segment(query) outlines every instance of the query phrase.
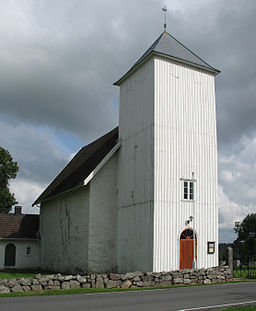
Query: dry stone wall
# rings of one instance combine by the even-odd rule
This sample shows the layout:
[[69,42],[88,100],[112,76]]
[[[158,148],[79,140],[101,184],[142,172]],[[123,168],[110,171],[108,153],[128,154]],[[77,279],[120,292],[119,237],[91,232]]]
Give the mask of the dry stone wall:
[[113,273],[105,274],[89,274],[84,276],[78,275],[71,275],[63,276],[59,274],[44,276],[40,274],[35,275],[35,277],[26,279],[24,278],[7,280],[5,279],[0,280],[0,293],[31,291],[39,291],[51,289],[62,289],[87,288],[135,288],[148,287],[165,286],[185,284],[206,284],[226,282],[232,280],[232,274],[229,267],[214,267],[214,268],[194,270],[187,270],[155,273],[149,272],[145,273],[141,272],[132,272],[124,274],[117,274]]

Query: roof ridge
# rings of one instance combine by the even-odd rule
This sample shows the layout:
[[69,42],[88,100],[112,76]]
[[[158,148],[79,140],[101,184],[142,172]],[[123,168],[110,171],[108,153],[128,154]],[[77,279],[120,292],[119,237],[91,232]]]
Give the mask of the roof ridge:
[[205,61],[199,56],[195,53],[189,48],[182,43],[168,32],[162,32],[165,33],[168,35],[177,42],[191,53],[198,58],[208,66],[210,67],[214,70],[217,70]]
[[114,129],[103,135],[94,141],[87,145],[82,147],[76,154],[65,166],[60,172],[52,181],[48,186],[41,194],[32,205],[33,206],[47,199],[56,195],[64,192],[82,184],[82,183],[95,167],[98,163],[105,155],[106,151],[107,153],[116,145],[118,138],[118,127],[114,128]]

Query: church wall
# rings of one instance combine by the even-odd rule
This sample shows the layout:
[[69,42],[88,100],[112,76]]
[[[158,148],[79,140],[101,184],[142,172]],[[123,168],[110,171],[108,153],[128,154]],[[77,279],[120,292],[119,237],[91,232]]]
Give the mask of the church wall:
[[[192,226],[193,222],[186,226],[185,222],[191,216],[195,217],[195,229],[198,239],[197,253],[198,259],[198,268],[218,266],[218,221],[217,198],[217,151],[215,93],[214,76],[188,66],[174,63],[158,56],[155,60],[155,142],[155,183],[154,188],[155,198],[154,221],[154,271],[179,269],[179,241],[180,235],[183,230]],[[193,179],[192,172],[196,180],[195,185],[195,201],[183,201],[183,179]],[[214,255],[207,254],[207,241],[216,241],[216,251]]]
[[87,186],[63,194],[55,198],[49,200],[41,204],[40,215],[41,252],[41,264],[43,269],[64,272],[80,272],[87,271],[88,261],[88,229],[89,207],[89,187]]
[[88,254],[88,270],[94,272],[113,272],[115,269],[115,251],[116,229],[117,196],[116,182],[118,153],[115,153],[92,179],[90,183],[89,210],[89,231]]
[[119,134],[121,143],[121,147],[119,151],[118,185],[119,189],[118,195],[117,236],[117,270],[121,272],[131,271],[135,269],[139,269],[143,271],[152,271],[152,263],[153,223],[153,155],[153,134],[154,90],[154,61],[151,59],[139,68],[120,85],[120,119]]

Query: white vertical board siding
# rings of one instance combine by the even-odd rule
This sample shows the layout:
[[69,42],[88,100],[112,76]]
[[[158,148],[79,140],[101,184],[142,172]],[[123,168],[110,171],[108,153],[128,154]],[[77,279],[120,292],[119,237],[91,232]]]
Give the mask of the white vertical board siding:
[[117,255],[116,266],[117,271],[122,272],[137,270],[148,271],[152,271],[153,249],[153,169],[154,165],[153,159],[154,153],[153,149],[154,119],[154,61],[151,59],[141,67],[120,85],[120,122],[119,131],[121,146],[119,153],[118,186],[119,184],[118,195],[117,236]]
[[[155,57],[155,104],[154,119],[155,123],[154,134],[154,243],[153,270],[158,271],[179,269],[179,240],[181,232],[188,227],[184,223],[191,216],[195,217],[195,230],[197,234],[197,250],[198,268],[216,266],[218,265],[218,239],[217,192],[217,152],[215,95],[214,76],[181,64],[176,64],[163,58]],[[192,171],[196,180],[195,187],[195,203],[182,201],[182,178],[192,179]],[[207,254],[207,241],[216,241],[216,251],[214,255]]]
[[115,267],[115,245],[116,223],[117,199],[116,193],[117,153],[115,153],[105,164],[93,178],[90,183],[89,204],[89,227],[88,250],[88,271],[90,272],[94,271],[101,272],[105,272],[114,271]]

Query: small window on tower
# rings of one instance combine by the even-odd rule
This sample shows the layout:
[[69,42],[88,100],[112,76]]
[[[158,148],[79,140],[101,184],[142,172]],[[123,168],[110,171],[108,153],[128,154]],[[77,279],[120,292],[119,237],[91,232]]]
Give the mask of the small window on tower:
[[31,248],[29,245],[26,250],[26,254],[27,256],[31,256]]
[[193,201],[195,196],[194,190],[195,192],[194,181],[192,180],[186,180],[184,181],[183,179],[183,200],[188,200]]

